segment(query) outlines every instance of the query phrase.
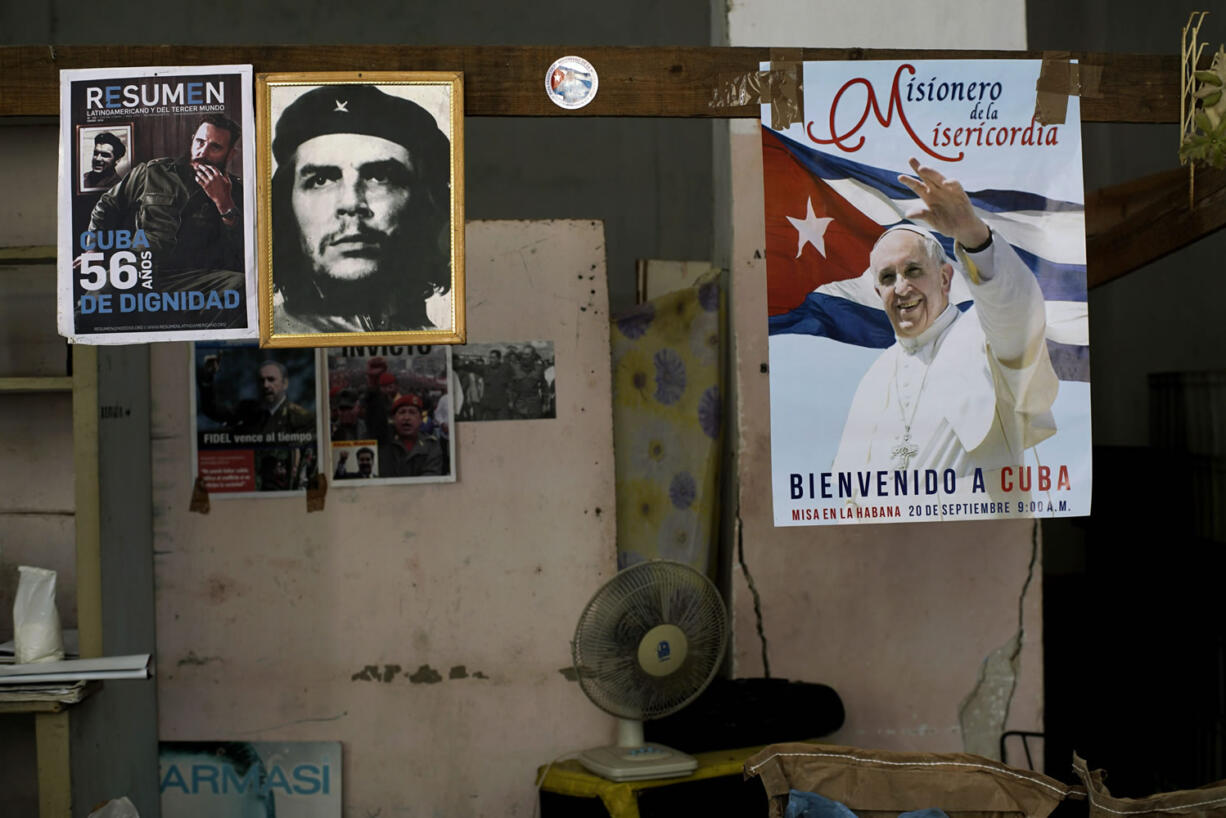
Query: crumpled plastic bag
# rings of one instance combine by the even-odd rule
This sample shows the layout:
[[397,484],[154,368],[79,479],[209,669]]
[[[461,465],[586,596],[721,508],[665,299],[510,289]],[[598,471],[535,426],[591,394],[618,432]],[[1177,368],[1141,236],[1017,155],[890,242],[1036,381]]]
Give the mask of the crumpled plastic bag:
[[15,662],[20,663],[57,661],[64,659],[63,638],[60,620],[55,600],[57,577],[55,570],[19,565],[19,580],[13,607]]
[[1074,752],[1073,757],[1074,771],[1082,781],[1087,793],[1089,803],[1088,818],[1117,818],[1122,815],[1138,818],[1223,818],[1226,814],[1226,780],[1220,780],[1192,789],[1167,791],[1140,797],[1118,797],[1111,794],[1105,783],[1107,772],[1100,769],[1090,770],[1086,761]]
[[117,799],[113,799],[89,814],[87,818],[139,818],[139,812],[127,796]]
[[1038,773],[1013,768],[993,760],[967,753],[932,753],[870,749],[797,742],[769,745],[745,761],[745,775],[760,778],[768,798],[769,815],[773,818],[783,818],[791,790],[820,794],[825,800],[836,801],[859,818],[899,818],[899,813],[936,808],[958,818],[1047,818],[1064,799],[1075,795],[1072,787]]

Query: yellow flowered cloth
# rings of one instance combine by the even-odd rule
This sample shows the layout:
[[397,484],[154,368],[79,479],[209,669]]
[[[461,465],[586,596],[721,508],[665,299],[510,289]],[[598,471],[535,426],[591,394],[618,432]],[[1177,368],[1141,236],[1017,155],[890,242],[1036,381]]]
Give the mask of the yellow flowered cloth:
[[676,291],[639,305],[612,321],[613,399],[619,569],[650,559],[677,560],[707,574],[714,566],[722,433],[722,334],[725,306],[718,271],[702,279],[693,287]]

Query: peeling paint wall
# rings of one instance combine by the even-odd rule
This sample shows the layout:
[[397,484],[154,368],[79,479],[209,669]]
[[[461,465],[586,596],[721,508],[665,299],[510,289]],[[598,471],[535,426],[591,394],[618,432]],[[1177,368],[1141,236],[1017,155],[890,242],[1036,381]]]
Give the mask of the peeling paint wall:
[[557,420],[458,423],[458,483],[328,490],[324,512],[306,514],[303,499],[213,500],[209,515],[189,513],[187,349],[182,344],[157,345],[153,356],[155,523],[161,739],[339,740],[343,743],[345,815],[531,815],[536,768],[557,756],[611,740],[615,726],[559,668],[568,666],[574,625],[589,596],[616,569],[613,516],[599,510],[614,508],[608,323],[602,226],[594,222],[470,222],[467,233],[467,283],[470,342],[552,339],[557,360]]
[[[18,579],[17,565],[33,565],[57,570],[57,606],[63,627],[77,627],[73,473],[72,398],[70,393],[10,394],[0,395],[0,642],[13,639],[12,607]],[[43,266],[7,266],[0,270],[4,292],[0,302],[0,377],[65,375],[66,348],[55,327],[55,284],[53,267]],[[5,205],[0,223],[0,246],[51,245],[56,241],[55,188],[58,136],[55,126],[9,126],[0,133],[0,174],[24,194]]]
[[[57,608],[63,628],[77,627],[72,418],[72,398],[69,393],[19,394],[0,394],[0,642],[14,638],[13,607],[20,564],[35,565],[57,571]],[[0,177],[23,195],[9,197],[0,209],[0,246],[51,245],[56,235],[55,182],[58,136],[55,125],[20,125],[0,129]],[[55,332],[55,270],[42,265],[0,268],[3,296],[0,300],[0,377],[65,375],[65,342]],[[0,719],[0,814],[37,815],[38,803],[34,717],[29,715],[8,715]]]
[[[742,543],[732,574],[735,676],[750,677],[764,674],[831,685],[841,695],[847,712],[844,728],[825,740],[867,747],[944,751],[967,750],[995,757],[1002,729],[1042,730],[1041,586],[1034,527],[1030,521],[848,527],[773,528],[770,504],[770,449],[760,135],[756,121],[741,120],[729,124],[732,177],[732,269],[739,516],[729,526],[730,541]],[[1025,49],[1025,7],[1022,1],[976,4],[939,0],[902,4],[880,0],[857,3],[738,0],[728,10],[730,45],[762,46]]]

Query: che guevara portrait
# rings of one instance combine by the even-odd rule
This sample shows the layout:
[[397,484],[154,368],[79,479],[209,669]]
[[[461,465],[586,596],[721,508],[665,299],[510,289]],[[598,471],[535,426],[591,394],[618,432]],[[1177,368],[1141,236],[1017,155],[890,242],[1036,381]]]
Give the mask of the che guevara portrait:
[[256,78],[264,128],[259,136],[262,190],[260,311],[262,343],[269,346],[331,346],[377,343],[454,343],[464,341],[463,253],[462,90],[460,74],[440,72],[416,73],[365,72],[349,74],[268,74]]

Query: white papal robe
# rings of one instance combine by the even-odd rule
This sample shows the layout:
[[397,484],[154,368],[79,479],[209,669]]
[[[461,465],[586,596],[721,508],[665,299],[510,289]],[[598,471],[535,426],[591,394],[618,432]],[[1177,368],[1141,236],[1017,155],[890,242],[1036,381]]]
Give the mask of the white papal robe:
[[993,477],[1005,466],[1023,464],[1024,451],[1057,432],[1051,410],[1058,388],[1058,379],[1051,364],[1044,336],[1046,319],[1043,298],[1036,279],[1003,237],[995,233],[989,247],[973,255],[955,247],[975,303],[965,314],[952,304],[923,333],[914,339],[899,338],[868,369],[854,395],[833,466],[834,472],[890,470],[953,470],[959,479],[959,495],[964,493],[976,468],[983,468],[989,494],[995,494]]

